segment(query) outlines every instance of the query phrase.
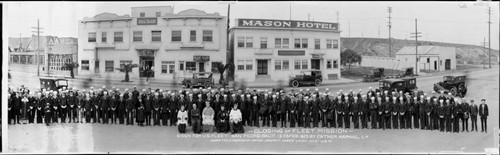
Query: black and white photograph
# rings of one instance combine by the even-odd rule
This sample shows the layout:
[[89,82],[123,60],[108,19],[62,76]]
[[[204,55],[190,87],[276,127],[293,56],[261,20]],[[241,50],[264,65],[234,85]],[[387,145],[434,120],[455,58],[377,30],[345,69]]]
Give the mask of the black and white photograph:
[[95,2],[2,2],[3,31],[2,104],[3,115],[1,133],[2,153],[103,153],[232,154],[241,153],[264,154],[308,154],[315,153],[338,154],[354,153],[369,154],[499,154],[499,83],[500,79],[499,24],[499,3],[486,1],[466,2],[411,2],[255,1],[147,1]]

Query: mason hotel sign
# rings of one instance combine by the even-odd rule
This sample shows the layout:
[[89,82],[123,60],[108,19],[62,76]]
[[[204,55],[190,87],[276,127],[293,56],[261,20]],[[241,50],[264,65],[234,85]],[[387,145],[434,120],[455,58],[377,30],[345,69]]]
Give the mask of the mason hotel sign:
[[239,28],[240,27],[251,27],[272,28],[293,29],[309,29],[324,30],[337,31],[338,29],[338,23],[315,22],[311,21],[301,21],[283,20],[279,20],[257,19],[239,19],[237,20]]
[[137,25],[157,25],[157,18],[137,18]]

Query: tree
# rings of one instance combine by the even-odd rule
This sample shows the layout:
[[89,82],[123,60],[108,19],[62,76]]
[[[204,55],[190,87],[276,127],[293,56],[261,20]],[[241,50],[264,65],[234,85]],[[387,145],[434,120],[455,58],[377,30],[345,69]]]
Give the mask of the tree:
[[69,62],[65,63],[62,67],[63,69],[71,71],[70,72],[71,79],[72,78],[74,78],[74,69],[78,67],[80,65],[76,62]]
[[129,72],[131,72],[133,68],[139,67],[138,66],[138,64],[132,64],[131,62],[127,64],[124,64],[123,68],[118,68],[116,69],[122,71],[120,72],[125,72],[125,79],[121,82],[129,82]]
[[216,67],[220,74],[220,77],[219,84],[223,84],[224,82],[224,77],[223,75],[226,70],[232,68],[234,65],[230,63],[225,65],[221,63],[217,63],[215,67]]
[[360,64],[362,60],[361,55],[359,55],[356,51],[349,49],[347,49],[342,52],[341,53],[341,64],[345,66],[346,65],[348,65],[348,69],[350,70],[351,65],[357,63],[359,63]]

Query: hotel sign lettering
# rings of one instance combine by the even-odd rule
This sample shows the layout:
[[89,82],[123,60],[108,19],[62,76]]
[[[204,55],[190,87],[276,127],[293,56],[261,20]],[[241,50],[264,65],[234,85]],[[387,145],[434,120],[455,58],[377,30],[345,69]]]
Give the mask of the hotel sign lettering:
[[142,56],[154,56],[154,51],[152,50],[138,50],[139,55]]
[[157,25],[157,18],[137,18],[137,25]]
[[238,19],[238,26],[241,27],[263,27],[274,28],[295,29],[308,29],[329,30],[334,31],[338,30],[338,23],[317,22],[309,21],[305,21],[283,20],[278,20],[258,19]]
[[193,56],[193,60],[195,61],[202,62],[210,61],[210,57],[208,56]]

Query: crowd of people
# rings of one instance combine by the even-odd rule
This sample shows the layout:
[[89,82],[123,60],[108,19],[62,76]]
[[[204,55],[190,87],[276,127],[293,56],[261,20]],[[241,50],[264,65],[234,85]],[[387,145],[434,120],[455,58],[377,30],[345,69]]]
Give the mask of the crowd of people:
[[[103,85],[101,89],[78,90],[74,88],[63,88],[56,91],[42,90],[38,92],[34,92],[22,87],[15,90],[9,88],[8,107],[8,121],[10,125],[27,123],[33,123],[49,125],[55,123],[91,123],[114,124],[149,126],[177,126],[180,133],[185,133],[188,125],[194,133],[210,132],[243,133],[245,126],[255,127],[308,128],[328,128],[347,128],[362,129],[408,129],[437,130],[444,132],[474,131],[478,132],[477,121],[479,115],[481,123],[481,132],[487,132],[487,125],[488,107],[484,98],[478,106],[472,99],[468,103],[465,98],[455,98],[451,94],[437,93],[428,94],[418,91],[405,93],[401,92],[375,91],[370,87],[368,91],[330,92],[327,87],[322,93],[317,88],[313,91],[300,89],[295,89],[288,92],[272,90],[256,90],[210,89],[184,89],[179,90],[143,89],[141,93],[135,86],[132,90],[107,89]],[[469,129],[469,118],[472,122]]]

